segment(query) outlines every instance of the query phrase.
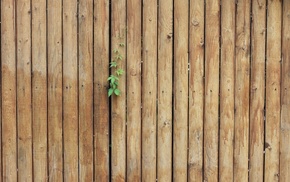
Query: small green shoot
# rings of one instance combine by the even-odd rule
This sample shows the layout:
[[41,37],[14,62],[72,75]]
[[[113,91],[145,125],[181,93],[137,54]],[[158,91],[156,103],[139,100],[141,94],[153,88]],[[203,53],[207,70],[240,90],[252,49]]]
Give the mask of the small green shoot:
[[[118,68],[118,61],[124,60],[123,59],[123,57],[118,49],[113,49],[114,56],[111,62],[110,63],[110,68],[114,68],[115,72],[114,73],[116,74],[111,74],[108,78],[109,84],[110,86],[108,90],[108,97],[112,96],[113,94],[117,96],[118,96],[122,93],[121,92],[118,87],[119,83],[119,78],[125,73],[123,69],[122,68]],[[125,44],[123,43],[119,43],[119,47],[125,47]]]

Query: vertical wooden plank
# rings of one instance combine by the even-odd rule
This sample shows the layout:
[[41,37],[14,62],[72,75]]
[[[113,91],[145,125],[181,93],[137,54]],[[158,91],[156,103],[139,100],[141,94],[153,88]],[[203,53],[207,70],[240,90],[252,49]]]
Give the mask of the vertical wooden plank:
[[3,181],[17,181],[17,150],[16,127],[16,63],[16,34],[15,9],[16,11],[15,1],[6,0],[2,0],[1,4],[1,54],[2,90],[2,153],[2,169],[3,173],[1,177]]
[[110,177],[109,174],[109,101],[107,93],[108,82],[107,79],[109,75],[109,35],[109,0],[99,0],[94,2],[94,133],[94,146],[95,148],[94,152],[95,180],[103,181],[108,182]]
[[160,0],[158,8],[158,73],[158,121],[157,160],[157,177],[158,181],[164,182],[168,182],[172,181],[172,123],[172,80],[173,66],[172,57],[173,31],[173,0]]
[[[112,181],[126,181],[126,73],[120,77],[118,89],[122,92],[120,96],[113,96],[111,106],[111,124],[112,134],[111,138],[112,142],[111,146],[112,148],[112,152],[111,177]],[[124,58],[118,62],[118,67],[126,71],[126,44],[123,48],[118,45],[121,43],[126,43],[126,29],[127,31],[126,22],[126,0],[120,0],[116,1],[111,1],[111,8],[112,12],[111,17],[112,18],[111,25],[111,54],[113,59],[114,54],[113,50],[117,48],[120,54]],[[112,72],[116,71],[113,68]]]
[[18,180],[23,181],[32,181],[32,131],[31,98],[31,17],[30,0],[20,0],[16,2],[17,30],[17,89],[17,111],[18,145]]
[[143,52],[142,57],[143,62],[142,73],[142,138],[142,181],[156,181],[156,130],[157,126],[156,119],[156,111],[157,107],[156,105],[157,83],[157,1],[153,0],[147,0],[143,2],[143,44],[142,48]]
[[235,60],[236,64],[235,71],[235,123],[234,154],[234,181],[244,182],[248,181],[248,167],[249,137],[249,97],[250,63],[250,18],[251,0],[241,0],[237,2],[236,13],[236,55]]
[[289,53],[290,47],[290,1],[284,0],[283,3],[283,26],[282,33],[283,31],[282,40],[282,70],[281,101],[281,127],[280,136],[281,140],[280,147],[280,181],[290,181],[290,139],[289,141],[290,133],[290,78],[290,51]]
[[33,125],[33,181],[47,181],[47,116],[47,60],[46,53],[47,55],[46,36],[46,12],[46,0],[32,0],[32,70],[33,74],[32,81],[32,95]]
[[203,181],[203,133],[204,93],[204,28],[204,0],[191,0],[190,3],[189,39],[189,56],[190,60],[189,91],[189,141],[188,168],[188,175],[189,181]]
[[252,2],[252,42],[251,40],[252,48],[251,73],[251,81],[250,112],[250,164],[249,181],[262,181],[263,177],[264,139],[264,107],[265,85],[265,37],[266,31],[265,27],[266,13],[266,0],[256,0]]
[[63,3],[63,120],[64,154],[64,181],[78,181],[78,80],[78,61],[77,38],[77,32],[78,34],[77,25],[77,4],[78,6],[77,0],[74,1],[70,0],[64,0]]
[[48,7],[47,18],[47,38],[48,48],[48,69],[47,67],[48,75],[48,143],[49,153],[48,151],[49,159],[48,163],[49,165],[49,181],[63,181],[63,160],[62,155],[63,151],[62,134],[62,97],[62,1],[56,0],[50,0],[46,2]]
[[174,1],[174,65],[174,118],[173,157],[173,177],[174,181],[187,181],[187,171],[188,131],[188,12],[189,1],[185,0],[181,0],[179,1]]
[[[0,143],[1,141],[0,148],[0,157],[1,155],[0,160],[0,180],[2,180],[2,175],[3,177],[2,172],[2,147],[3,149],[2,144],[2,51],[1,46],[2,42],[2,38],[1,37],[3,36],[0,36]],[[1,23],[2,16],[1,18],[2,6],[1,8],[2,1],[0,1],[0,21]],[[1,34],[1,25],[0,23],[0,32]]]
[[79,127],[79,181],[93,181],[93,116],[93,0],[79,0],[79,15],[78,24],[79,36],[78,40],[79,62]]
[[267,43],[266,74],[266,126],[265,147],[265,169],[264,173],[265,177],[265,181],[279,181],[279,150],[280,128],[280,77],[281,69],[280,71],[281,51],[281,24],[282,20],[281,17],[282,11],[281,0],[269,0],[267,7]]
[[233,169],[234,133],[234,103],[235,69],[234,59],[235,57],[235,1],[222,1],[221,6],[221,65],[220,72],[221,70],[220,91],[220,132],[219,145],[219,181],[233,181]]
[[219,0],[210,0],[206,2],[206,20],[205,30],[206,34],[205,43],[205,100],[204,113],[205,111],[204,120],[204,171],[204,180],[209,181],[218,181],[218,136],[219,120],[218,116],[219,98],[219,39],[220,29],[219,31],[220,22],[219,15],[220,9]]
[[127,21],[128,25],[127,40],[127,59],[130,60],[127,64],[127,72],[128,70],[127,79],[127,138],[127,181],[133,181],[131,182],[141,181],[141,37],[141,10],[142,0],[127,0]]

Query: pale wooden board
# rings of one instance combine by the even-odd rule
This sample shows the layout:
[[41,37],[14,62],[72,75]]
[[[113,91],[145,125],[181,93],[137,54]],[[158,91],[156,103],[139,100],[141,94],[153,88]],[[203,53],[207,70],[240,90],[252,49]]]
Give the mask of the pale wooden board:
[[127,62],[127,123],[127,162],[126,169],[127,181],[135,182],[136,181],[141,181],[141,50],[141,15],[142,15],[141,11],[142,1],[140,0],[128,0],[127,5],[127,59],[131,61]]
[[172,181],[172,129],[173,121],[172,114],[172,84],[173,62],[172,60],[173,56],[172,52],[173,50],[172,46],[173,44],[173,0],[160,0],[158,8],[158,71],[158,115],[157,148],[157,177],[158,181],[165,182]]
[[48,86],[48,139],[48,169],[49,181],[63,181],[63,147],[62,136],[63,132],[62,125],[63,127],[62,116],[63,112],[62,111],[63,107],[62,102],[62,7],[62,2],[57,0],[51,0],[47,2],[47,56]]
[[189,38],[189,57],[190,61],[189,84],[189,138],[188,171],[188,181],[196,181],[203,182],[203,132],[204,104],[204,42],[205,36],[204,27],[205,23],[204,21],[205,15],[204,0],[191,0],[190,3]]
[[95,146],[94,153],[94,179],[97,179],[101,181],[108,182],[110,178],[109,159],[109,99],[107,93],[108,82],[107,79],[109,75],[109,47],[109,35],[110,37],[109,28],[109,0],[99,0],[94,2],[94,148]]
[[77,0],[64,0],[63,3],[63,43],[63,122],[64,162],[64,181],[78,181],[78,80],[78,65],[77,32],[78,34],[77,25]]
[[250,76],[250,14],[251,4],[250,0],[246,0],[244,1],[238,1],[236,8],[236,34],[235,38],[236,42],[235,63],[235,129],[234,136],[235,134],[234,143],[234,181],[244,182],[248,181],[248,170],[249,136],[249,96],[250,88],[249,90]]
[[290,1],[284,0],[283,3],[283,18],[282,16],[283,21],[282,30],[283,34],[282,35],[282,71],[281,100],[281,122],[280,139],[281,137],[280,146],[280,171],[279,173],[280,177],[280,181],[290,181],[290,139],[289,141],[290,133],[290,92],[289,94],[290,88],[290,51],[289,53],[290,47],[290,20],[289,16],[290,12]]
[[16,21],[17,19],[16,28],[17,26],[16,34],[17,50],[16,54],[17,58],[17,120],[18,150],[17,154],[18,162],[18,181],[32,181],[33,174],[32,169],[32,125],[31,92],[31,7],[30,0],[25,0],[21,1],[16,1]]
[[219,50],[220,20],[219,18],[220,14],[220,10],[219,1],[214,0],[210,0],[206,2],[205,33],[206,33],[205,40],[205,85],[204,116],[204,180],[209,181],[218,181],[218,136],[219,120],[218,116],[219,100]]
[[48,176],[47,167],[48,163],[47,152],[48,148],[47,147],[47,66],[47,44],[46,35],[47,31],[46,22],[46,13],[42,13],[46,11],[46,0],[32,0],[32,33],[32,71],[33,75],[32,80],[32,98],[33,126],[32,130],[33,136],[33,181],[46,181]]
[[[113,96],[111,100],[111,141],[112,139],[111,148],[111,179],[113,182],[126,181],[126,73],[120,77],[119,84],[119,88],[121,92],[120,96]],[[118,49],[123,58],[122,60],[118,62],[118,67],[126,71],[126,44],[124,47],[120,47],[119,43],[120,44],[126,43],[126,34],[127,30],[126,21],[126,0],[121,0],[117,1],[111,1],[111,10],[112,8],[111,16],[112,20],[111,25],[111,55],[114,55],[114,49]],[[112,69],[112,73],[116,70]]]
[[156,171],[157,161],[156,150],[157,120],[156,110],[157,106],[156,102],[157,90],[157,1],[153,0],[143,1],[143,35],[142,39],[143,43],[142,48],[142,59],[143,63],[142,70],[142,181],[155,181],[157,175]]
[[16,57],[16,41],[15,37],[16,31],[16,22],[15,13],[16,7],[14,1],[4,0],[1,3],[1,75],[2,83],[1,81],[2,93],[2,157],[2,170],[3,172],[1,177],[3,181],[17,181],[17,148],[16,127],[17,123],[16,116]]
[[266,131],[264,148],[265,148],[264,180],[270,182],[279,180],[279,156],[280,148],[279,150],[280,132],[280,98],[281,92],[280,88],[281,66],[281,42],[282,12],[282,5],[280,0],[275,0],[273,1],[268,1],[267,6],[267,30],[266,65],[266,124],[265,129]]
[[220,116],[219,149],[219,181],[233,181],[233,164],[234,138],[234,104],[235,95],[234,97],[235,89],[234,90],[235,82],[235,19],[235,2],[233,1],[227,2],[222,0],[221,7],[221,45],[220,82]]
[[79,181],[93,181],[94,177],[93,164],[94,163],[93,156],[93,96],[93,31],[93,0],[80,0],[79,2],[78,29],[78,49],[79,53],[78,57],[79,65],[79,82],[78,89],[79,93],[78,97],[79,101],[79,141]]
[[178,1],[174,1],[174,102],[173,109],[174,107],[173,133],[174,137],[173,138],[173,181],[187,181],[187,173],[188,141],[188,18],[189,14],[188,10],[189,2],[186,0],[182,0]]
[[251,71],[250,94],[250,152],[249,157],[250,161],[249,168],[249,181],[263,181],[263,175],[264,147],[264,108],[265,86],[265,53],[266,17],[266,0],[262,0],[260,1],[252,1],[252,9],[251,42],[251,55],[252,53],[251,62]]

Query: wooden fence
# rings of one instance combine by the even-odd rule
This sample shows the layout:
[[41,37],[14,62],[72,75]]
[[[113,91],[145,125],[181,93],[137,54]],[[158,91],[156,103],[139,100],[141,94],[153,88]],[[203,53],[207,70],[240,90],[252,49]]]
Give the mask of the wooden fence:
[[[275,181],[290,182],[290,0],[284,0],[109,0],[1,0],[1,90],[0,94],[1,142],[1,181],[36,181],[68,182],[109,181],[179,182],[186,181],[254,181]],[[108,68],[117,51],[122,60],[118,60],[118,67],[126,71],[119,79],[120,96],[108,97],[108,76],[116,70]]]

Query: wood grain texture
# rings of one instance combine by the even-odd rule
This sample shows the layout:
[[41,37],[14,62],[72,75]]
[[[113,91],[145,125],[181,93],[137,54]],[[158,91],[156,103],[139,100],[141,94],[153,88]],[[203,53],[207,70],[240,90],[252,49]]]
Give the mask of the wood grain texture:
[[189,181],[203,181],[203,129],[204,107],[204,41],[205,37],[204,30],[204,19],[205,17],[204,0],[191,0],[190,4],[189,39],[189,56],[190,60],[189,85],[189,142],[188,167],[188,175]]
[[266,135],[264,147],[265,149],[265,159],[264,180],[269,182],[272,181],[279,181],[279,151],[280,129],[280,91],[281,57],[281,41],[282,9],[282,5],[280,0],[275,0],[273,1],[268,1],[267,6],[267,34],[266,67],[266,124],[265,129]]
[[187,160],[188,152],[187,154],[188,144],[188,14],[188,10],[189,2],[186,0],[182,0],[178,1],[174,1],[174,107],[174,122],[173,153],[173,181],[187,181]]
[[218,116],[219,100],[219,50],[220,18],[219,20],[220,10],[219,1],[215,0],[210,0],[206,2],[205,34],[206,32],[205,41],[205,88],[204,125],[204,181],[218,181],[218,134],[219,120]]
[[80,0],[79,3],[78,29],[79,33],[78,38],[78,49],[79,53],[78,57],[79,61],[79,88],[78,86],[79,93],[78,97],[79,101],[79,166],[79,181],[93,181],[94,177],[93,164],[94,163],[93,156],[93,91],[93,0]]
[[252,50],[251,69],[250,97],[250,157],[249,181],[263,181],[263,171],[264,149],[264,108],[265,86],[265,51],[266,19],[266,0],[256,0],[252,2],[252,28],[251,32],[252,36],[251,46]]
[[46,32],[47,34],[46,25],[46,13],[42,13],[46,11],[46,0],[32,0],[32,33],[32,71],[33,75],[32,80],[32,98],[33,126],[32,130],[33,136],[33,181],[40,181],[44,182],[48,180],[47,165],[48,165],[47,150],[47,85],[47,47]]
[[18,161],[18,181],[32,181],[32,123],[31,94],[31,11],[31,7],[30,0],[21,0],[16,2],[17,30],[16,38],[17,54],[16,52],[17,60],[17,124],[18,146],[17,144],[18,151],[17,155]]
[[136,181],[141,181],[141,50],[141,12],[142,0],[127,0],[127,25],[128,28],[127,33],[127,59],[131,61],[127,62],[127,121],[127,181],[138,182]]
[[249,141],[249,96],[250,88],[249,90],[250,76],[250,14],[251,4],[250,0],[242,0],[237,2],[236,11],[236,34],[235,38],[236,42],[235,62],[235,116],[234,147],[234,181],[244,182],[248,181],[248,162],[244,161],[248,161]]
[[219,148],[219,181],[233,181],[233,164],[234,138],[234,110],[235,76],[235,2],[233,1],[230,2],[222,1],[221,6],[221,47],[220,80],[220,125]]
[[[2,180],[2,175],[3,177],[2,172],[2,147],[3,149],[2,144],[2,53],[1,55],[2,50],[0,46],[0,143],[1,141],[0,150],[0,157],[1,155],[0,160],[0,180]],[[1,15],[2,8],[1,5],[1,0],[0,3],[0,22],[1,20],[2,13]],[[0,45],[2,44],[1,37],[3,36],[0,36]],[[0,26],[0,31],[2,31],[1,28],[1,23]]]
[[172,53],[173,49],[172,47],[173,43],[173,0],[160,0],[159,3],[158,14],[159,12],[158,21],[158,114],[157,147],[157,177],[158,181],[165,182],[172,181],[172,128],[173,121],[172,114],[172,83],[173,63],[172,59],[173,57]]
[[49,181],[63,181],[63,146],[62,137],[63,133],[62,110],[63,109],[62,98],[62,58],[62,2],[57,0],[51,0],[47,2],[47,53],[48,65],[47,63],[48,79],[48,150],[48,164],[49,170],[48,168]]
[[77,25],[77,1],[68,0],[64,0],[63,3],[63,120],[64,154],[64,181],[78,181],[78,117],[78,65],[77,32],[78,34]]
[[109,75],[109,52],[110,54],[109,45],[109,34],[110,36],[109,27],[109,0],[99,0],[94,2],[94,149],[94,162],[95,168],[94,175],[94,179],[106,182],[108,182],[110,178],[109,173],[109,108],[109,99],[107,94],[107,90],[108,84],[107,79]]
[[156,169],[156,165],[157,160],[156,155],[156,139],[157,117],[156,112],[157,104],[156,106],[157,86],[157,2],[154,0],[150,0],[146,1],[143,1],[143,34],[142,41],[143,39],[142,51],[143,49],[142,58],[143,63],[142,72],[142,136],[142,182],[151,181],[155,181],[157,176]]
[[290,47],[290,1],[284,0],[283,3],[283,15],[282,20],[283,18],[282,33],[283,31],[282,38],[282,71],[281,100],[281,115],[280,138],[280,173],[279,171],[280,177],[280,181],[290,181],[290,139],[289,141],[290,133],[290,77],[290,51],[289,53]]
[[14,1],[7,0],[3,0],[1,3],[1,20],[4,22],[1,22],[1,61],[2,97],[2,162],[2,181],[17,181],[17,142],[16,127],[17,123],[16,116],[16,76],[16,35],[16,20],[15,15],[16,7]]
[[[111,134],[112,132],[111,139],[112,142],[111,147],[112,147],[111,152],[111,180],[114,182],[119,182],[126,181],[126,119],[126,72],[120,78],[118,87],[121,92],[120,97],[113,96],[111,100]],[[118,62],[118,68],[125,70],[127,66],[126,63],[126,44],[124,47],[120,47],[119,43],[126,43],[126,34],[127,30],[126,21],[126,0],[119,0],[117,1],[112,1],[111,4],[111,40],[111,55],[114,56],[113,49],[118,49],[120,54],[122,55],[123,59]],[[115,71],[113,68],[112,73]]]

